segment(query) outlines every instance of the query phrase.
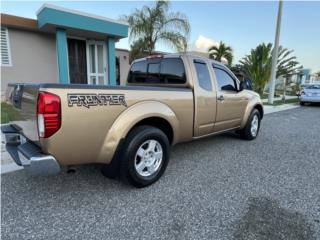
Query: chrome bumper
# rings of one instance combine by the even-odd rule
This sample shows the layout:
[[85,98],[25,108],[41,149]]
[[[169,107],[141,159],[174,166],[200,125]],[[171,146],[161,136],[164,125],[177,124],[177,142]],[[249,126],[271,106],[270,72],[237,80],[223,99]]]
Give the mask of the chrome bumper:
[[60,165],[54,157],[50,155],[46,155],[42,153],[40,148],[36,145],[30,141],[26,140],[23,136],[21,136],[18,130],[11,125],[1,125],[1,130],[5,136],[6,148],[8,152],[17,165],[22,166],[32,175],[52,175],[56,174],[60,172]]

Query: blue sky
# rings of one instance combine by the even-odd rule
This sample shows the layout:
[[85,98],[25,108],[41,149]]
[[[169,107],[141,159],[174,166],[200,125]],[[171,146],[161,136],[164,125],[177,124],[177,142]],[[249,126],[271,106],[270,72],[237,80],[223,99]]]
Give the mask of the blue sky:
[[[218,42],[221,40],[230,45],[234,48],[235,62],[250,52],[250,49],[263,42],[273,42],[274,38],[278,3],[273,1],[263,2],[234,2],[226,1],[222,2],[212,1],[206,1],[202,2],[190,1],[186,2],[180,1],[171,2],[171,11],[180,11],[188,16],[191,26],[191,34],[189,42],[192,47],[201,35],[206,39],[210,39],[214,42]],[[280,40],[280,44],[290,49],[293,49],[295,54],[300,62],[306,68],[311,68],[313,72],[320,70],[320,2],[289,2],[285,1],[283,5],[283,13]],[[72,2],[54,1],[49,3],[111,18],[118,19],[120,15],[129,14],[136,8],[140,8],[146,4],[151,5],[153,2],[133,1],[129,1],[83,2]],[[35,2],[24,2],[2,1],[1,12],[25,17],[36,18],[35,12],[39,9],[43,2],[39,1]],[[129,39],[122,39],[116,47],[129,48]],[[169,51],[173,50],[165,46],[158,45],[156,50]]]

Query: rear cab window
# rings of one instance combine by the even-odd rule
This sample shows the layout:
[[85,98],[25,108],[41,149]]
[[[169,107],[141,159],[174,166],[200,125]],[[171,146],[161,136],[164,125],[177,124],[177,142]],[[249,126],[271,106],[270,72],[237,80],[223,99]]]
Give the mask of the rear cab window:
[[154,84],[186,84],[186,75],[183,61],[179,58],[162,58],[158,59],[143,60],[133,63],[129,72],[128,79],[128,83]]

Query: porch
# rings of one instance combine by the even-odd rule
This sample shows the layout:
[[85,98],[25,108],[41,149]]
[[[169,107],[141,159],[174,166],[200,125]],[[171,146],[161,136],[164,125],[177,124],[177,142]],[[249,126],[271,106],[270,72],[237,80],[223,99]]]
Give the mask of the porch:
[[119,39],[127,37],[128,31],[128,24],[103,17],[102,17],[63,8],[48,4],[44,4],[37,13],[38,25],[39,30],[46,32],[55,34],[56,42],[56,49],[58,73],[58,79],[60,83],[97,84],[101,84],[116,85],[116,53],[115,44]]

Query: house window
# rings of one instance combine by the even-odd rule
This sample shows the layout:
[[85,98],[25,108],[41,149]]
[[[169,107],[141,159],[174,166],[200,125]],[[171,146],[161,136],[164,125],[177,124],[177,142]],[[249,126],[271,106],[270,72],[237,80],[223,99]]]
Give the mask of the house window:
[[1,66],[12,66],[11,56],[9,40],[8,29],[3,27],[1,27]]

